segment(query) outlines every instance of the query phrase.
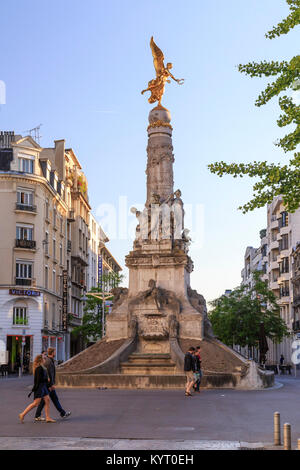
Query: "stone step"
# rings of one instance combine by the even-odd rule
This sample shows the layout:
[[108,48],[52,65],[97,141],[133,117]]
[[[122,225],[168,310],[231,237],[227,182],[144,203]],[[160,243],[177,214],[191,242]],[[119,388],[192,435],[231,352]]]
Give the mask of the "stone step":
[[[179,389],[184,390],[186,382],[185,375],[181,374],[150,375],[138,374],[79,374],[65,373],[59,372],[56,377],[56,383],[58,387],[65,388],[91,388],[124,389]],[[236,385],[232,374],[205,374],[202,379],[201,384],[201,388],[226,389],[234,389]]]
[[167,362],[151,363],[147,362],[142,363],[130,362],[121,363],[121,374],[139,374],[154,375],[175,374],[175,363],[171,362]]
[[167,359],[171,358],[171,355],[168,353],[154,354],[156,353],[132,353],[131,352],[130,357],[142,357],[146,358],[151,357],[151,358],[153,357],[163,359],[161,358]]
[[154,364],[154,363],[158,364],[162,363],[164,364],[172,362],[173,365],[173,363],[171,360],[171,356],[169,355],[155,355],[135,354],[131,354],[128,358],[127,362],[132,363],[139,364],[137,363],[150,364]]
[[81,388],[97,388],[120,389],[180,389],[184,390],[186,379],[184,375],[142,375],[138,374],[134,375],[128,374],[61,374],[63,373],[57,375],[57,383],[58,387],[69,388],[69,387],[74,388],[74,387]]

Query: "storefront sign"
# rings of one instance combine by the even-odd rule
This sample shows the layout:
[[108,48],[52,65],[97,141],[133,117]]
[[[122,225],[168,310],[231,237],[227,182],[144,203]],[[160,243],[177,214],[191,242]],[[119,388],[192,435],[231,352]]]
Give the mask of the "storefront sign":
[[102,290],[102,281],[103,267],[102,256],[99,255],[98,258],[98,289]]
[[68,324],[68,274],[67,270],[63,270],[63,294],[62,313],[62,318],[63,330],[67,332]]
[[27,290],[15,289],[9,289],[9,293],[10,295],[25,296],[29,296],[34,297],[42,295],[40,291]]

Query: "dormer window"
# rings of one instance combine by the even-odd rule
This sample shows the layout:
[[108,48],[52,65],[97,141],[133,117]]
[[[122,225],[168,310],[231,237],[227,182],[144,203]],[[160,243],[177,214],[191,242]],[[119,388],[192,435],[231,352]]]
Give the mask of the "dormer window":
[[49,163],[47,163],[46,172],[46,178],[50,183],[50,177],[51,167]]
[[54,182],[53,186],[55,191],[57,191],[58,177],[56,173],[54,173]]
[[21,172],[34,174],[34,162],[35,158],[34,156],[26,155],[22,155],[18,157],[19,165],[19,171]]

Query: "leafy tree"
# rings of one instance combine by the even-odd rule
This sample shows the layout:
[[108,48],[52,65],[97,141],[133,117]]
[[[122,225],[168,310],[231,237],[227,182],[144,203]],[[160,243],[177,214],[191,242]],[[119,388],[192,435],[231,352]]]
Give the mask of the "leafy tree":
[[[296,152],[286,165],[255,161],[247,164],[239,163],[228,164],[222,161],[208,165],[211,172],[221,177],[226,174],[242,177],[246,175],[252,178],[258,176],[258,180],[253,186],[253,198],[248,202],[239,208],[245,213],[264,206],[272,201],[275,196],[282,195],[284,205],[289,212],[294,212],[300,206],[300,152]],[[283,137],[275,144],[282,149],[285,153],[295,151],[300,141],[300,106],[294,103],[293,99],[285,94],[289,90],[300,90],[300,56],[295,56],[289,61],[251,62],[245,65],[240,64],[238,68],[240,72],[253,77],[277,77],[274,81],[268,84],[259,96],[255,105],[259,107],[264,105],[277,95],[280,108],[282,112],[277,121],[279,127],[294,125],[294,130]],[[300,0],[286,0],[290,10],[288,17],[281,22],[265,35],[267,39],[273,39],[287,33],[296,26],[300,24]]]
[[[94,287],[86,294],[87,298],[83,311],[84,311],[81,325],[73,329],[72,333],[76,336],[82,335],[84,342],[95,342],[102,338],[103,334],[103,324],[102,320],[103,304],[102,299],[93,296],[88,294],[95,293],[107,293],[111,288],[118,287],[124,276],[117,273],[110,273],[106,275],[102,275],[102,288]],[[113,295],[105,300],[113,300]]]
[[280,316],[280,311],[275,294],[268,288],[265,282],[261,280],[261,275],[258,271],[253,273],[254,285],[250,290],[247,286],[236,287],[228,296],[224,295],[214,301],[210,302],[212,309],[209,315],[214,332],[221,341],[230,346],[236,345],[254,347],[258,346],[259,340],[260,322],[264,323],[266,337],[270,339],[276,343],[280,343],[285,336],[289,336],[289,332],[285,323]]

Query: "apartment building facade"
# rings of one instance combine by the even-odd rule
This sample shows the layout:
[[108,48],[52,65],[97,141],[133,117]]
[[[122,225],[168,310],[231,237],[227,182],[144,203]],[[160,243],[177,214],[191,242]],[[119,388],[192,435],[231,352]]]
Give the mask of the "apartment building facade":
[[87,179],[73,149],[65,147],[65,140],[54,141],[54,147],[42,148],[30,137],[17,136],[12,132],[0,132],[0,214],[2,222],[0,226],[0,252],[1,256],[0,271],[0,341],[9,353],[9,369],[15,372],[25,357],[32,363],[34,357],[49,346],[56,347],[58,361],[65,361],[82,350],[84,345],[80,335],[74,334],[74,329],[82,324],[84,293],[98,284],[100,274],[110,271],[118,272],[122,269],[105,246],[108,238],[92,215],[89,200]]
[[2,133],[0,152],[0,188],[1,192],[0,211],[1,218],[0,239],[1,262],[0,267],[0,338],[9,352],[10,369],[14,370],[21,365],[22,359],[26,358],[31,364],[35,355],[40,353],[43,348],[50,346],[56,347],[58,360],[66,360],[66,339],[62,324],[62,274],[66,267],[66,223],[68,211],[64,183],[50,162],[44,163],[42,157],[43,149],[30,137],[16,136],[12,133]]
[[277,298],[280,309],[280,316],[285,322],[288,328],[292,334],[289,338],[285,338],[281,344],[276,344],[268,340],[269,348],[267,356],[268,362],[277,364],[282,353],[287,363],[291,363],[292,347],[292,343],[296,334],[300,332],[298,320],[299,320],[300,302],[300,278],[297,263],[300,265],[299,253],[300,231],[300,208],[294,214],[288,213],[285,209],[281,196],[277,196],[267,207],[267,227],[266,231],[261,231],[261,245],[259,249],[247,248],[244,261],[244,268],[242,271],[242,284],[251,284],[252,274],[254,270],[262,271],[262,277],[268,284],[269,289],[273,291]]

